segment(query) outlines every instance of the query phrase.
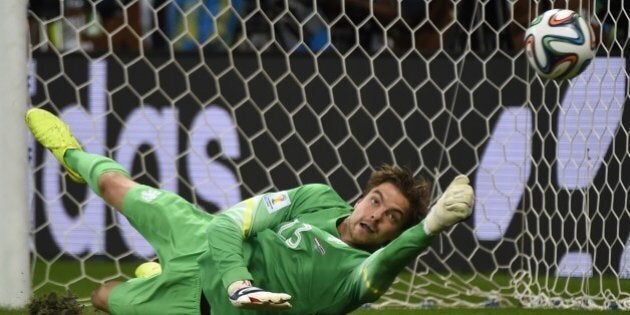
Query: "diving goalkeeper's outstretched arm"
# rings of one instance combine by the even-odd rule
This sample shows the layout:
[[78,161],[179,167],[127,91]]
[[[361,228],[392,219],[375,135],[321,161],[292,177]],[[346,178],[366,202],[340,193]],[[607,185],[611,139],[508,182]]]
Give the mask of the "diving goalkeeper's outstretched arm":
[[352,276],[354,288],[363,303],[376,300],[386,291],[400,272],[430,245],[435,235],[465,219],[471,215],[474,201],[474,193],[466,176],[458,175],[450,184],[438,200],[431,208],[425,219],[419,224],[407,230],[386,246],[375,252],[358,267]]

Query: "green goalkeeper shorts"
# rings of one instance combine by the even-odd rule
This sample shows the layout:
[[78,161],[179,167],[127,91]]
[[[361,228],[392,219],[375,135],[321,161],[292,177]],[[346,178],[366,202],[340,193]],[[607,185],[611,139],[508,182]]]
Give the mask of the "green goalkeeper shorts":
[[199,314],[200,299],[201,291],[197,258],[207,247],[205,234],[207,226],[213,216],[195,206],[174,193],[137,184],[128,192],[123,201],[123,213],[131,224],[152,246],[155,250],[162,268],[161,274],[148,278],[139,278],[131,279],[114,287],[109,296],[108,303],[112,314]]

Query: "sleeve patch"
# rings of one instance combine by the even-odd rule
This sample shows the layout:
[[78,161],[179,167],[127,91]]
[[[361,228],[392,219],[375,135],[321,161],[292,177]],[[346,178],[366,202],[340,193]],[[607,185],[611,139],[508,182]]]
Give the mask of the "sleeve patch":
[[263,200],[266,206],[269,213],[272,213],[290,205],[291,203],[289,196],[287,192],[278,192],[276,193],[272,193],[264,195]]

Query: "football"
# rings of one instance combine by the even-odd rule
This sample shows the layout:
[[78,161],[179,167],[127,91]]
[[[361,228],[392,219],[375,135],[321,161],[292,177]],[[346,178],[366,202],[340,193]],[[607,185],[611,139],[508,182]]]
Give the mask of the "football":
[[150,261],[152,262],[147,262],[143,263],[136,268],[135,272],[134,272],[137,278],[148,278],[156,275],[161,273],[162,269],[160,264],[156,262]]
[[589,23],[577,13],[571,10],[563,9],[554,9],[545,12],[532,21],[525,34],[525,49],[529,63],[541,77],[546,79],[563,80],[570,79],[581,73],[588,65],[594,56],[596,47],[594,33]]

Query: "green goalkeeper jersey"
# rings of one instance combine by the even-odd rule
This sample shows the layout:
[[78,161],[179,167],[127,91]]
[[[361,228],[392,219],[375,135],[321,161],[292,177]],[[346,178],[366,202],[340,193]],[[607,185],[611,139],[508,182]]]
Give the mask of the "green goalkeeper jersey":
[[291,295],[292,309],[281,312],[288,314],[343,314],[378,298],[386,291],[400,271],[431,243],[432,237],[426,235],[421,224],[411,228],[386,246],[373,253],[354,248],[342,242],[336,226],[352,212],[352,207],[327,185],[309,184],[285,191],[265,194],[247,199],[215,217],[210,224],[207,232],[209,248],[199,259],[202,289],[211,307],[212,314],[253,314],[252,310],[242,310],[230,305],[226,287],[233,282],[240,280],[251,280],[255,286],[271,292],[283,292]]

